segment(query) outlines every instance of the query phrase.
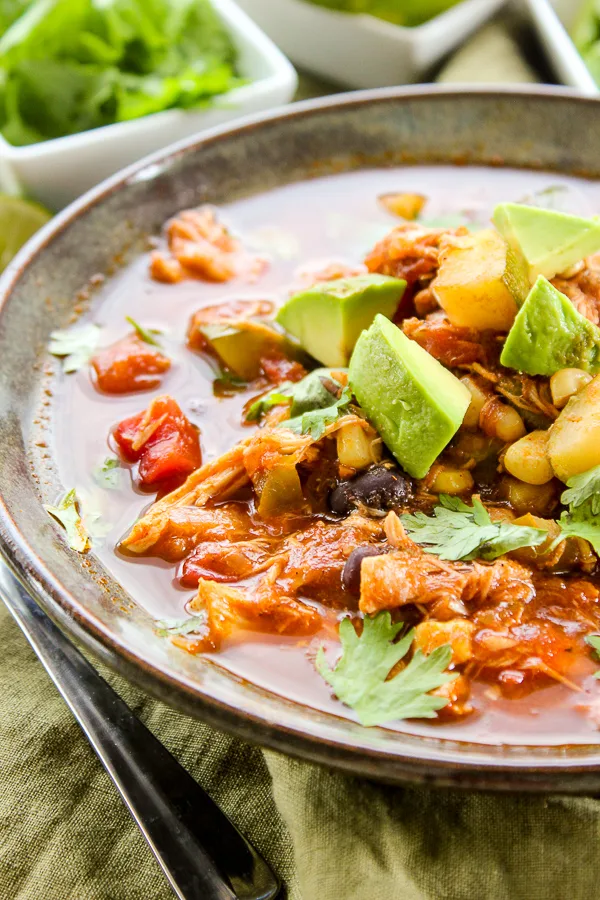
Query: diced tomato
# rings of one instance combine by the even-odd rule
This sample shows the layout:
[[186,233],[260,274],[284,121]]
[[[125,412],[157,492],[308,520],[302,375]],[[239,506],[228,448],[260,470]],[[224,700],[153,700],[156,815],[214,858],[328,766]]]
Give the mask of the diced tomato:
[[122,455],[130,462],[139,462],[139,478],[141,486],[149,486],[168,481],[182,480],[201,465],[201,454],[198,430],[193,426],[182,412],[175,400],[166,394],[153,400],[148,409],[119,423],[113,433]]
[[262,372],[270,382],[277,385],[287,381],[296,382],[301,380],[307,373],[306,369],[298,361],[290,359],[286,356],[282,354],[277,355],[273,354],[272,356],[262,357],[260,363]]
[[105,393],[120,394],[156,388],[160,383],[162,375],[170,368],[171,362],[158,348],[147,343],[133,333],[96,353],[91,362],[96,376],[96,387]]

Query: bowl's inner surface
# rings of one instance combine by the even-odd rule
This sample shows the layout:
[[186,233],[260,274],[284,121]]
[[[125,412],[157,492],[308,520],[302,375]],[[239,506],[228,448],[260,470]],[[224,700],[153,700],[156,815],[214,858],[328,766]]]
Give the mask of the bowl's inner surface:
[[[297,183],[224,206],[220,213],[247,248],[268,252],[272,259],[269,269],[254,284],[185,282],[165,286],[150,279],[148,254],[142,256],[106,284],[94,301],[88,318],[103,326],[102,342],[107,344],[122,337],[128,329],[124,315],[164,333],[161,343],[176,362],[157,392],[106,397],[93,388],[86,368],[75,375],[59,376],[53,410],[55,453],[62,485],[76,488],[89,520],[98,535],[93,542],[97,556],[130,596],[156,620],[185,620],[185,605],[195,593],[180,586],[175,575],[180,567],[155,559],[137,559],[114,552],[116,544],[152,499],[133,490],[127,469],[120,473],[120,491],[100,487],[93,473],[110,451],[107,441],[115,423],[141,411],[158,392],[174,396],[187,416],[201,429],[204,462],[217,458],[249,433],[240,424],[248,393],[217,399],[212,392],[214,370],[197,354],[185,347],[185,332],[191,316],[200,307],[243,298],[283,302],[299,268],[310,262],[320,267],[332,261],[355,264],[397,221],[376,202],[379,195],[391,191],[415,191],[431,198],[426,211],[431,221],[442,223],[462,220],[486,226],[495,204],[503,199],[544,201],[588,216],[600,204],[599,187],[558,176],[512,170],[437,166],[364,170]],[[404,722],[392,727],[404,731],[480,741],[562,743],[567,732],[573,742],[595,740],[598,731],[590,719],[576,709],[586,698],[559,684],[517,700],[500,699],[489,685],[478,685],[475,703],[479,713],[458,724],[433,725],[429,722]],[[352,712],[331,697],[329,686],[315,672],[313,660],[323,635],[312,640],[268,637],[243,631],[214,656],[214,660],[245,679],[298,702],[350,718]],[[592,697],[598,687],[592,673],[585,682]],[[86,427],[73,432],[73,422],[86,422]]]
[[[153,633],[153,618],[179,618],[191,594],[176,587],[173,566],[123,558],[114,552],[115,544],[151,498],[133,491],[125,472],[121,492],[99,489],[91,470],[108,455],[107,436],[113,423],[144,408],[151,393],[107,399],[94,391],[85,372],[65,377],[44,351],[51,329],[69,324],[76,294],[96,272],[107,273],[116,255],[125,248],[128,261],[83,303],[83,318],[104,325],[103,344],[125,333],[124,315],[167,332],[165,340],[176,363],[163,385],[201,429],[204,459],[220,454],[239,437],[240,398],[225,399],[215,409],[207,365],[182,348],[188,318],[202,305],[246,296],[282,300],[298,264],[317,259],[360,261],[372,244],[396,223],[377,203],[378,194],[399,190],[421,191],[430,198],[426,216],[433,219],[458,213],[483,224],[498,200],[531,201],[533,194],[561,185],[546,201],[580,214],[593,214],[600,206],[600,186],[592,179],[572,177],[580,171],[595,177],[593,143],[600,135],[600,113],[591,102],[583,106],[564,98],[468,98],[465,94],[442,106],[439,96],[356,105],[327,114],[318,112],[245,130],[235,139],[221,138],[146,169],[68,222],[15,278],[0,317],[2,486],[7,511],[2,532],[10,554],[41,588],[48,603],[57,602],[105,644],[118,650],[112,662],[126,655],[148,686],[217,722],[298,752],[312,752],[279,735],[284,728],[320,741],[401,758],[515,765],[525,762],[549,765],[570,758],[558,745],[571,744],[570,760],[594,762],[597,731],[574,707],[581,699],[558,685],[521,701],[481,701],[482,713],[467,724],[442,727],[405,723],[389,729],[363,729],[344,718],[344,711],[317,676],[303,646],[293,641],[238,640],[212,659],[190,657]],[[142,239],[178,209],[214,201],[246,245],[271,253],[271,269],[257,284],[213,286],[191,281],[167,288],[149,280]],[[68,549],[40,506],[72,487],[100,514],[104,533],[96,538],[92,555],[82,561]],[[572,150],[567,131],[584,111],[590,127],[577,150]],[[498,745],[539,746],[523,756]],[[404,157],[414,157],[430,164],[396,165]],[[484,165],[449,165],[460,157]],[[540,163],[541,173],[517,168],[532,163]],[[508,166],[491,168],[501,155]],[[370,771],[359,757],[353,767]],[[393,768],[380,773],[394,778]]]

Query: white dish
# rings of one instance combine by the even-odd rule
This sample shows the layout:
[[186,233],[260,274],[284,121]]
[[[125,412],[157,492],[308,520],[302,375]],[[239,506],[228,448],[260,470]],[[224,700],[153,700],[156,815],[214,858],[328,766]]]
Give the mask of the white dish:
[[194,111],[170,110],[131,121],[107,126],[73,135],[23,147],[12,146],[0,136],[0,183],[3,190],[13,192],[16,187],[53,209],[60,209],[100,181],[147,154],[188,136],[246,114],[258,112],[286,103],[293,97],[297,84],[297,76],[292,66],[272,42],[232,0],[211,0],[238,48],[240,72],[250,83],[227,93],[221,102],[216,98],[214,107]]
[[400,27],[368,15],[358,15],[325,9],[302,0],[238,0],[240,6],[244,8],[295,64],[323,77],[352,88],[367,88],[404,84],[415,80],[440,60],[503,5],[506,0],[466,0],[421,26],[410,28]]
[[581,0],[555,0],[554,4],[546,0],[524,0],[554,73],[561,83],[577,88],[583,93],[590,96],[598,95],[599,89],[572,41],[568,31],[574,21],[581,4]]

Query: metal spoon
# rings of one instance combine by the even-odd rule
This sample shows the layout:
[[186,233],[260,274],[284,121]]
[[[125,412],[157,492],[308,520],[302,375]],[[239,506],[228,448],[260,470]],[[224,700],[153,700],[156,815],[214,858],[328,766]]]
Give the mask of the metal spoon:
[[163,870],[176,896],[183,900],[271,900],[280,892],[278,880],[264,861],[208,795],[132,712],[108,684],[40,608],[8,568],[0,562],[0,597],[16,621],[75,717],[117,788]]

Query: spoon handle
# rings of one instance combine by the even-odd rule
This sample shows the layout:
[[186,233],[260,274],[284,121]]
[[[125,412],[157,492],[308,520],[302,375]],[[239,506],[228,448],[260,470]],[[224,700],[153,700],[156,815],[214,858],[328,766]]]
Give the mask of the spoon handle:
[[0,563],[0,597],[14,618],[81,727],[117,788],[163,870],[176,896],[182,900],[272,900],[279,893],[279,883],[265,862],[208,795],[134,714],[80,652],[40,608],[6,565]]

